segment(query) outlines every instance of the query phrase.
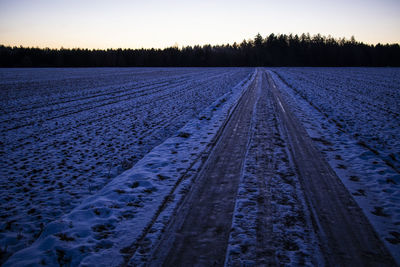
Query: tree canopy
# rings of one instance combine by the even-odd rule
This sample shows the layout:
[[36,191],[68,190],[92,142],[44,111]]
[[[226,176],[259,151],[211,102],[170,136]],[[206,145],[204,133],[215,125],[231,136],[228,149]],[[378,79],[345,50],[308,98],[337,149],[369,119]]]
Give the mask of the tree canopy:
[[239,44],[188,46],[180,48],[176,46],[163,49],[120,49],[94,50],[76,48],[72,49],[60,49],[17,47],[12,47],[0,45],[0,67],[196,67],[263,66],[400,66],[400,44],[371,45],[356,41],[353,36],[350,40],[343,38],[335,38],[327,36],[303,34],[299,35],[272,34],[264,38],[258,33],[254,39],[244,40]]

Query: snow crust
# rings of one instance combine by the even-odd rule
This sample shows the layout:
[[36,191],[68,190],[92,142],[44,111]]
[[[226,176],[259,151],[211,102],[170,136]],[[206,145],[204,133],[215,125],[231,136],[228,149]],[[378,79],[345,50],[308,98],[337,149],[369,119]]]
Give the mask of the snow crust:
[[254,108],[249,141],[237,194],[231,229],[225,261],[225,266],[273,266],[277,264],[287,266],[313,266],[322,264],[319,248],[313,229],[310,216],[306,206],[305,199],[300,186],[299,180],[292,165],[288,145],[283,135],[272,98],[271,92],[264,87],[264,92],[258,92],[259,98]]
[[[385,68],[275,68],[272,74],[283,95],[305,127],[308,133],[325,156],[331,166],[362,209],[385,244],[399,263],[400,260],[400,175],[397,171],[400,158],[400,119],[392,115],[400,113],[400,69]],[[396,155],[392,158],[388,155]]]
[[[50,265],[114,266],[121,264],[138,265],[144,262],[173,214],[176,206],[193,183],[193,179],[221,126],[232,110],[251,77],[252,69],[141,68],[106,69],[5,69],[0,71],[0,92],[2,97],[0,109],[1,204],[0,243],[2,250],[13,254],[3,266]],[[283,96],[290,105],[343,183],[349,190],[397,261],[400,259],[400,176],[398,172],[400,165],[400,68],[274,68],[271,73]],[[316,265],[319,252],[310,246],[314,241],[303,206],[304,200],[295,174],[287,159],[275,162],[280,172],[266,175],[273,205],[271,218],[274,234],[270,244],[275,258],[287,264]],[[255,145],[263,126],[258,124],[255,116],[249,147],[239,188],[227,254],[227,264],[254,265],[256,234],[260,192],[253,187],[258,181],[255,167],[260,151]],[[278,146],[271,151],[273,160],[287,158],[286,145],[277,128],[276,136],[271,137]],[[139,244],[135,243],[146,229],[146,238]]]
[[36,239],[47,224],[69,212],[86,198],[100,190],[116,176],[132,166],[153,148],[175,134],[180,128],[245,78],[253,70],[244,68],[68,68],[64,69],[0,69],[0,177],[0,248],[5,251],[5,257],[29,245]]
[[[30,246],[14,254],[3,266],[46,264],[50,265],[65,264],[88,266],[115,266],[128,261],[132,256],[131,264],[146,252],[139,249],[135,255],[130,255],[130,249],[146,228],[151,224],[150,235],[145,242],[151,242],[158,238],[172,213],[176,205],[191,182],[191,176],[187,173],[195,173],[200,166],[202,152],[207,150],[220,127],[239,98],[251,76],[250,74],[237,85],[228,88],[227,92],[220,97],[182,128],[173,136],[154,148],[140,160],[130,169],[122,173],[93,195],[86,198],[70,212],[45,226],[39,238]],[[209,92],[214,89],[210,86]]]

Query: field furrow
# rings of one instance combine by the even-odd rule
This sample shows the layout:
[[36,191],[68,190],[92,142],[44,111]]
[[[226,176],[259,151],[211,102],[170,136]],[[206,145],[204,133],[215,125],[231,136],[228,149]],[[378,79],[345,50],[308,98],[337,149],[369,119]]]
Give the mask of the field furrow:
[[58,218],[80,203],[84,197],[94,194],[121,172],[131,167],[155,146],[159,145],[218,98],[225,94],[251,73],[251,69],[84,69],[81,73],[74,69],[42,69],[26,71],[22,76],[14,76],[13,70],[4,70],[0,75],[3,78],[0,83],[1,105],[5,112],[1,115],[1,166],[0,215],[2,222],[0,229],[0,238],[2,246],[7,248],[7,253],[12,253],[32,243],[46,224]]

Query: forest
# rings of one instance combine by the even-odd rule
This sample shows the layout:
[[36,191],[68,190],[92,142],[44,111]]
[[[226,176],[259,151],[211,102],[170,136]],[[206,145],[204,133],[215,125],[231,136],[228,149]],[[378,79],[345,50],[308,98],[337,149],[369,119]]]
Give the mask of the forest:
[[265,37],[257,34],[254,38],[237,43],[222,45],[202,45],[188,46],[180,48],[176,46],[162,49],[109,49],[105,50],[76,48],[70,49],[59,49],[24,47],[13,47],[0,45],[0,67],[224,67],[247,66],[335,66],[339,67],[350,66],[374,66],[378,67],[394,66],[400,66],[400,44],[382,44],[372,45],[356,41],[354,37],[348,38],[334,38],[330,36],[303,34],[299,35],[271,34]]

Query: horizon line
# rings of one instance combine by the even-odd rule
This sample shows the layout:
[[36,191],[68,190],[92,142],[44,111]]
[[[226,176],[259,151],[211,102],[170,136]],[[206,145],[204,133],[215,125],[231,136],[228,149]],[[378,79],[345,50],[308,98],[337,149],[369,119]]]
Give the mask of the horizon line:
[[[214,47],[217,46],[234,45],[235,43],[238,45],[244,42],[252,42],[255,37],[252,38],[245,38],[239,42],[238,41],[222,43],[213,44],[210,42],[201,44],[197,44],[179,45],[176,41],[175,44],[162,47],[143,47],[145,46],[137,47],[132,46],[130,47],[123,46],[117,47],[107,47],[103,48],[97,47],[92,47],[66,46],[63,45],[59,46],[49,46],[13,44],[0,44],[0,46],[15,48],[41,49],[60,50],[73,50],[75,49],[88,50],[149,50],[153,49],[157,50],[161,50],[173,48],[182,49],[189,47],[193,47],[198,46],[202,47],[206,46],[210,46]],[[284,35],[289,36],[297,36],[300,38],[303,34],[313,38],[319,35],[320,36],[325,39],[333,39],[336,41],[350,41],[353,37],[356,42],[362,44],[370,46],[385,45],[400,45],[400,42],[389,43],[389,42],[384,43],[384,42],[371,43],[357,40],[353,34],[350,38],[348,37],[335,37],[329,34],[327,35],[323,35],[319,33],[315,34],[306,33],[298,34],[288,33],[290,34],[278,33],[272,33],[262,38],[264,40],[271,35],[280,36]]]

